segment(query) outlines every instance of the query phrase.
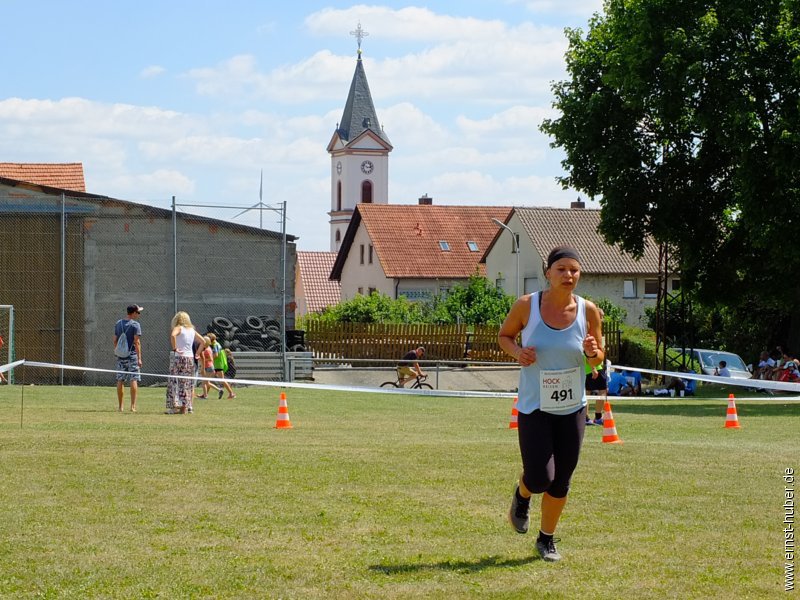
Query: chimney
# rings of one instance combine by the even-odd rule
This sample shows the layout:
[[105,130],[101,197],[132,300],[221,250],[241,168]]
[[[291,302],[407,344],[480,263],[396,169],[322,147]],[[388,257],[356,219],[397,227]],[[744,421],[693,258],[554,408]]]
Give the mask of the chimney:
[[419,205],[432,205],[433,201],[433,198],[428,196],[429,195],[425,194],[419,198]]
[[580,195],[576,200],[576,201],[571,202],[570,208],[573,209],[585,209],[585,202],[581,200]]

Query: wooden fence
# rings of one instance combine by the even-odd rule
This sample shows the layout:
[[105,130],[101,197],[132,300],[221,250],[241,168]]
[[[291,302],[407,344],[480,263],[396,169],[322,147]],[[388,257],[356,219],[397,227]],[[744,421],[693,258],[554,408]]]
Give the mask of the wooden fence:
[[[462,325],[351,323],[325,323],[310,321],[306,323],[305,340],[307,350],[311,351],[315,359],[335,358],[339,359],[348,358],[366,360],[396,360],[411,349],[421,346],[426,348],[425,360],[457,361],[468,360],[484,362],[512,362],[512,358],[500,349],[497,342],[498,325]],[[615,322],[605,321],[604,330],[609,358],[613,361],[617,360],[620,336],[619,325]],[[369,363],[360,363],[363,367]]]

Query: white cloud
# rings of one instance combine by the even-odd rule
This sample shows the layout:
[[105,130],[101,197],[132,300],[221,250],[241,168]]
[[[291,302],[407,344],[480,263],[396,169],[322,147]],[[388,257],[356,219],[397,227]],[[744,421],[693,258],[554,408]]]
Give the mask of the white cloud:
[[[329,156],[324,150],[341,116],[355,64],[354,53],[343,57],[326,49],[292,62],[264,68],[255,54],[242,54],[186,72],[184,77],[204,97],[196,114],[123,103],[106,103],[77,98],[43,100],[12,98],[0,101],[0,155],[4,160],[38,162],[84,162],[89,191],[125,199],[168,198],[174,194],[188,203],[250,206],[258,201],[258,174],[264,169],[264,202],[272,204],[285,199],[289,205],[289,233],[302,236],[302,249],[328,249],[330,193]],[[308,17],[304,25],[314,35],[337,35],[352,30],[359,19],[375,39],[406,41],[406,54],[377,59],[370,56],[370,37],[365,42],[364,63],[380,121],[395,148],[390,157],[390,202],[412,203],[425,192],[438,204],[565,205],[578,194],[562,191],[550,173],[560,173],[558,152],[548,150],[546,136],[537,130],[542,119],[550,115],[550,81],[563,78],[563,55],[567,45],[560,28],[539,26],[531,22],[511,26],[501,21],[446,16],[424,8],[391,9],[383,7],[356,6],[346,10],[321,10]],[[153,64],[140,72],[141,77],[157,77],[167,71]],[[274,216],[265,215],[265,226],[277,230]],[[258,27],[258,34],[272,33],[273,23]],[[258,216],[249,213],[236,221],[257,222]]]
[[87,189],[91,191],[101,190],[103,194],[134,201],[145,198],[156,198],[166,201],[170,196],[174,195],[179,197],[191,195],[195,190],[195,182],[179,171],[172,169],[158,169],[148,173],[125,173],[111,174],[101,171],[99,175],[87,175]]
[[379,6],[356,5],[343,10],[327,8],[310,15],[305,19],[306,28],[315,35],[340,35],[342,31],[353,29],[353,23],[361,22],[366,32],[382,39],[427,41],[433,38],[443,41],[454,41],[466,38],[474,39],[495,37],[503,33],[505,26],[500,20],[488,21],[470,17],[464,18],[438,14],[426,8],[409,7],[397,10]]
[[145,68],[140,71],[140,77],[144,79],[153,78],[161,75],[167,71],[164,67],[157,65],[152,65]]
[[580,16],[589,16],[597,12],[602,12],[603,6],[603,0],[570,0],[566,2],[563,0],[512,0],[513,3],[518,3],[523,5],[529,10],[534,13],[545,14],[564,14]]
[[459,115],[456,120],[460,131],[468,137],[472,138],[478,136],[482,137],[499,134],[505,137],[512,134],[516,137],[533,135],[538,133],[539,126],[545,118],[552,117],[556,114],[554,110],[535,106],[515,106],[493,115],[486,119],[478,120]]
[[578,195],[574,192],[565,192],[553,177],[544,177],[536,175],[499,178],[478,169],[472,170],[443,172],[423,181],[415,182],[413,188],[408,186],[396,186],[395,203],[411,203],[420,195],[427,192],[434,197],[434,204],[453,205],[538,206],[568,207],[571,201]]
[[127,137],[147,137],[156,136],[160,133],[186,131],[198,125],[198,121],[177,112],[153,107],[146,107],[127,104],[108,104],[72,97],[59,100],[27,100],[15,98],[0,101],[0,128],[15,123],[24,125],[28,134],[57,134],[62,137],[70,136],[87,137],[102,135],[110,135]]
[[[512,27],[500,21],[439,15],[427,9],[410,8],[398,10],[360,6],[345,10],[324,9],[306,18],[306,25],[313,33],[332,34],[352,25],[356,15],[372,15],[381,30],[376,32],[381,38],[418,40],[425,43],[418,49],[397,58],[375,60],[366,51],[363,58],[374,100],[418,98],[441,102],[460,100],[498,104],[550,96],[550,82],[563,77],[563,55],[567,46],[561,28],[525,23]],[[215,96],[260,98],[286,103],[342,99],[354,68],[354,57],[338,56],[324,49],[295,64],[282,65],[267,72],[260,71],[255,56],[239,55],[212,66],[190,70],[187,75],[196,83],[198,93]],[[427,43],[432,39],[437,40],[433,46]]]

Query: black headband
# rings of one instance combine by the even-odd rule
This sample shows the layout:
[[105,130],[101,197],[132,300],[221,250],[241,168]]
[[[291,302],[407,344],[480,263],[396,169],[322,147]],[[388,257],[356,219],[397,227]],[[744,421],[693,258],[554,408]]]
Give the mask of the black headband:
[[564,258],[568,258],[573,259],[580,263],[581,260],[577,250],[569,246],[560,246],[553,249],[550,253],[547,260],[547,270],[557,261]]

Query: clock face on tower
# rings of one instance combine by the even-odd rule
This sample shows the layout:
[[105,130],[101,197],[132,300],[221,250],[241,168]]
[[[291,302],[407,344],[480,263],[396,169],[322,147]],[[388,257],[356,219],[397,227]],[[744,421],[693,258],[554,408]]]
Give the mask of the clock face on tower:
[[336,165],[336,170],[337,174],[341,174],[342,172],[342,165],[341,161],[338,161]]
[[373,163],[369,160],[366,160],[361,163],[361,169],[363,173],[368,174],[372,173],[374,167]]

